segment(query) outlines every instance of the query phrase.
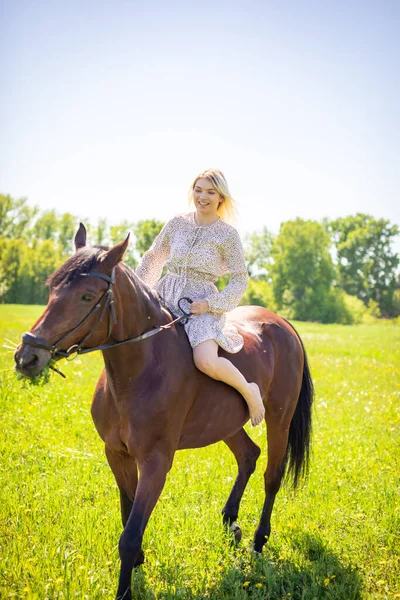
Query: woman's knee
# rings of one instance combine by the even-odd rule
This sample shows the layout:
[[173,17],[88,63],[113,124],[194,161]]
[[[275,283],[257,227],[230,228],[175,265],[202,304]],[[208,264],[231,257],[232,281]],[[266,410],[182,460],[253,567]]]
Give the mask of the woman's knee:
[[194,361],[195,365],[199,370],[208,375],[212,377],[216,371],[215,358],[199,353],[194,352]]

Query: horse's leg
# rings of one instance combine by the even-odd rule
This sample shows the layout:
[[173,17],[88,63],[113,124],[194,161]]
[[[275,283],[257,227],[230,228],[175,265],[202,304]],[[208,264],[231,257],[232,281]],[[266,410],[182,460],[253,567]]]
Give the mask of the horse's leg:
[[141,547],[144,531],[153,509],[160,495],[165,483],[167,473],[172,466],[172,459],[161,452],[154,452],[139,464],[140,476],[132,509],[119,542],[119,549],[121,564],[119,583],[117,594],[117,600],[132,600],[131,583],[132,569],[143,563],[143,555]]
[[265,490],[266,495],[259,524],[254,536],[254,551],[261,552],[270,535],[270,520],[275,499],[280,487],[285,468],[285,460],[288,441],[289,425],[286,418],[284,422],[280,419],[269,416],[267,420],[268,454],[268,459],[267,468],[264,474]]
[[132,510],[133,502],[130,497],[125,491],[126,490],[119,488],[120,494],[120,499],[121,515],[123,527],[125,527],[126,524],[128,520],[131,510]]
[[129,455],[123,455],[112,452],[106,445],[105,451],[108,462],[116,480],[120,493],[120,502],[122,523],[125,528],[132,508],[138,481],[138,477],[136,461]]
[[238,474],[235,482],[228,499],[222,511],[223,519],[223,523],[230,526],[238,542],[241,537],[240,528],[232,524],[237,520],[241,499],[249,479],[256,467],[256,462],[260,454],[260,449],[250,438],[243,428],[241,430],[231,437],[224,440],[234,455],[238,465]]

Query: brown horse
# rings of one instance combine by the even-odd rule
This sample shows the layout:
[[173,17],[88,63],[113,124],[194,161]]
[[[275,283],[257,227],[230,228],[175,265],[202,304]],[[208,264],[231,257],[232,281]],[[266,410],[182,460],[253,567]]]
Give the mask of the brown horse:
[[[105,444],[105,452],[120,491],[123,530],[119,544],[121,566],[117,599],[131,599],[131,571],[144,561],[142,541],[147,522],[160,495],[177,450],[204,446],[223,440],[234,454],[238,464],[238,476],[222,512],[224,521],[240,538],[240,529],[235,525],[242,496],[250,475],[254,472],[260,449],[249,437],[243,428],[249,416],[246,404],[238,392],[224,383],[213,380],[196,369],[187,337],[181,324],[173,324],[164,332],[161,327],[171,323],[173,318],[156,293],[150,289],[121,261],[128,244],[128,238],[110,249],[86,247],[86,232],[82,224],[75,237],[76,253],[48,279],[50,293],[47,308],[23,340],[15,355],[16,369],[28,377],[39,375],[46,365],[74,352],[83,353],[89,349],[102,350],[105,364],[93,397],[92,416],[98,432]],[[275,498],[286,468],[296,483],[307,468],[310,437],[313,387],[302,342],[292,327],[283,319],[261,307],[237,307],[228,316],[245,339],[244,348],[237,354],[220,353],[235,364],[248,380],[258,382],[265,403],[268,444],[268,462],[265,474],[265,499],[260,521],[254,536],[254,549],[260,553],[270,534],[270,519]]]

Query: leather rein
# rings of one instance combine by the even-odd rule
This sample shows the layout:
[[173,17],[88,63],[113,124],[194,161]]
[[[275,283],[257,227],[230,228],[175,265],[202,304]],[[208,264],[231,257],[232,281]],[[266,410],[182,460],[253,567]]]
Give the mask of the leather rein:
[[[192,299],[185,297],[181,298],[178,302],[178,307],[182,311],[183,315],[174,319],[168,324],[159,326],[134,338],[130,338],[119,342],[107,343],[91,348],[83,348],[84,344],[95,331],[101,323],[108,310],[109,310],[108,333],[105,342],[110,338],[113,328],[117,322],[114,304],[113,293],[112,287],[115,281],[115,266],[110,276],[96,272],[79,274],[83,277],[96,277],[105,281],[108,285],[107,289],[97,303],[76,327],[63,336],[56,342],[52,345],[43,339],[30,332],[24,333],[22,337],[22,343],[37,348],[47,350],[51,355],[52,359],[57,360],[64,358],[68,359],[72,356],[87,354],[96,351],[101,351],[120,346],[125,344],[137,342],[157,334],[172,327],[176,323],[180,322],[184,324],[191,317],[191,313],[187,313],[180,305],[182,300],[192,303]],[[93,327],[83,338],[80,342],[71,346],[66,350],[60,350],[59,345],[80,328],[88,319],[99,311],[99,318]],[[65,375],[52,366],[50,368],[58,373],[65,378]],[[101,307],[103,300],[105,300],[102,308]]]

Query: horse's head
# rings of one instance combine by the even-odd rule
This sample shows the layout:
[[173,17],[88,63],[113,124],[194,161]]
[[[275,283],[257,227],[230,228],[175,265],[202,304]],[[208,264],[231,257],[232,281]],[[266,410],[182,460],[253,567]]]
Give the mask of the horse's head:
[[39,375],[51,359],[59,360],[78,347],[92,347],[102,344],[110,337],[115,320],[113,297],[113,286],[116,266],[122,259],[129,242],[129,236],[123,241],[108,250],[86,246],[86,231],[82,223],[75,236],[75,254],[69,259],[48,279],[49,299],[45,310],[33,326],[29,333],[25,334],[14,356],[17,371],[25,376],[32,377]]

